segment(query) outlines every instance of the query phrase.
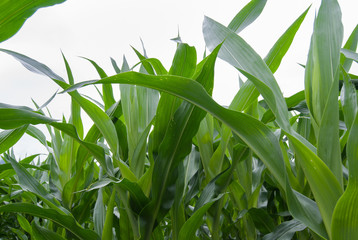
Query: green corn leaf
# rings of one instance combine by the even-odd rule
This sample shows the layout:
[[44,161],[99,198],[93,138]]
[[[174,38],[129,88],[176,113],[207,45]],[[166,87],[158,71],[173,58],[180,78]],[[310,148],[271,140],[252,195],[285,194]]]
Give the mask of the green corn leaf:
[[13,35],[17,33],[27,19],[33,15],[37,10],[41,8],[46,7],[65,2],[65,0],[38,0],[34,1],[30,0],[20,0],[15,2],[11,1],[2,1],[0,4],[0,9],[2,9],[0,16],[0,42],[2,42],[13,36]]
[[104,149],[98,145],[91,143],[83,141],[79,138],[78,134],[75,128],[72,124],[60,123],[54,122],[50,124],[52,126],[66,134],[76,141],[89,152],[92,154],[109,174],[113,175],[113,169],[112,169],[107,165],[106,160]]
[[148,204],[149,200],[144,194],[140,187],[137,183],[129,181],[128,179],[123,179],[116,181],[112,179],[106,178],[102,178],[88,187],[87,189],[82,191],[90,191],[103,188],[108,185],[113,183],[114,184],[119,187],[123,190],[128,191],[130,195],[132,207],[132,211],[135,211],[139,213],[141,209],[142,209]]
[[[206,115],[206,116],[201,123],[196,136],[198,146],[201,158],[201,161],[203,165],[205,173],[206,179],[210,180],[211,178],[215,176],[211,169],[209,168],[210,160],[213,154],[213,143],[214,121],[212,116],[210,115]],[[217,161],[216,163],[216,167],[221,170],[221,167]]]
[[355,52],[351,50],[346,49],[342,48],[344,49],[341,49],[341,54],[342,52],[344,56],[349,59],[353,60],[358,63],[358,53]]
[[348,81],[347,75],[344,71],[345,78],[344,78],[346,86],[345,89],[343,102],[344,104],[345,118],[351,119],[351,115],[355,113],[356,115],[354,121],[348,120],[347,123],[347,130],[349,133],[346,150],[349,169],[349,176],[347,189],[338,201],[333,213],[332,226],[332,239],[354,239],[358,238],[358,212],[357,208],[358,198],[358,166],[357,161],[358,155],[357,151],[358,145],[358,138],[357,140],[358,128],[357,106],[356,97],[356,91],[352,87]]
[[[227,51],[218,53],[220,57],[235,67],[239,67],[238,63],[245,60],[246,57],[251,57],[247,55],[241,57],[242,51],[237,51],[236,44],[240,44],[234,40],[227,44],[228,40],[223,32],[230,33],[235,40],[235,35],[228,29],[215,22],[212,29],[203,29],[205,39],[209,39],[205,42],[210,49],[224,41],[223,45],[227,47]],[[267,65],[273,73],[276,71],[282,59],[288,50],[292,42],[294,37],[306,15],[308,10],[308,8],[285,32],[271,49],[265,59]],[[260,95],[253,82],[247,81],[240,89],[229,107],[234,110],[241,111],[247,108],[252,102],[254,100]],[[219,146],[215,152],[211,160],[210,160],[213,166],[212,170],[217,173],[221,170],[216,167],[216,163],[220,165],[223,160],[225,150],[227,145],[230,132],[228,128],[224,126],[222,140]],[[204,25],[210,25],[210,22],[206,23],[207,18],[204,21]],[[271,113],[269,112],[267,117],[272,117],[272,110]],[[263,62],[259,58],[257,62]]]
[[26,124],[33,124],[50,123],[56,121],[56,120],[47,117],[37,113],[31,111],[13,108],[0,108],[0,128],[3,129],[11,129],[18,128]]
[[305,70],[305,90],[307,106],[310,110],[311,119],[317,139],[317,154],[327,165],[334,174],[341,186],[343,186],[343,181],[339,140],[339,108],[337,99],[339,94],[338,87],[340,53],[343,37],[343,27],[341,21],[341,13],[339,5],[336,0],[327,0],[322,2],[314,25],[314,31],[311,40],[309,55]]
[[42,199],[45,203],[58,212],[58,214],[63,214],[61,215],[69,214],[67,210],[62,207],[57,199],[46,190],[29,172],[14,159],[13,160],[10,156],[7,160],[10,162],[17,175],[19,179],[19,183],[23,190],[28,191],[36,195]]
[[[206,92],[201,85],[194,81],[189,79],[175,76],[151,76],[133,72],[119,74],[99,81],[90,81],[79,83],[65,91],[71,91],[87,84],[102,83],[110,83],[133,84],[149,87],[169,93],[182,98],[192,103],[208,112],[228,126],[254,151],[265,164],[285,190],[285,177],[282,173],[284,173],[282,153],[276,136],[261,122],[256,119],[244,114],[226,109],[217,104]],[[313,211],[316,207],[312,201],[308,201],[305,197],[301,197],[296,201],[300,201],[306,205],[312,208],[311,210],[304,213],[309,215],[299,215],[306,218],[314,230],[325,236],[324,228],[322,231],[318,215]],[[296,195],[292,195],[294,200]],[[315,216],[310,216],[310,214],[315,214]],[[336,187],[336,184],[331,185]]]
[[168,72],[163,65],[158,59],[154,58],[148,58],[143,60],[142,59],[141,63],[146,62],[150,63],[155,71],[156,75],[167,75],[168,73]]
[[309,11],[310,7],[308,7],[295,21],[285,32],[276,42],[274,46],[272,47],[267,55],[264,60],[269,67],[273,73],[277,70],[283,58],[290,46],[297,32],[306,16],[308,11]]
[[[328,234],[324,225],[321,214],[316,202],[309,198],[295,191],[288,186],[286,188],[287,193],[286,193],[289,205],[288,203],[289,210],[292,215],[296,219],[300,220],[302,222],[307,226],[315,233],[328,240]],[[288,181],[286,184],[288,185]]]
[[[109,84],[105,84],[102,89],[103,93],[103,99],[105,106],[105,110],[109,109],[112,105],[116,102],[113,95],[113,89],[111,85]],[[95,62],[94,61],[87,58],[83,58],[87,60],[94,66],[98,73],[101,78],[103,78],[107,77],[107,75],[103,69]]]
[[[84,98],[76,91],[69,93],[71,96],[82,108],[91,118],[105,138],[109,145],[115,157],[117,157],[119,149],[118,144],[118,136],[117,138],[115,127],[108,115],[104,112],[97,106],[95,104]],[[50,69],[45,65],[35,60],[21,54],[11,51],[3,49],[0,49],[0,51],[4,52],[12,56],[19,61],[28,69],[33,72],[47,76],[53,80],[57,84],[64,89],[70,87],[60,76],[56,74]]]
[[251,0],[245,7],[241,9],[239,13],[234,17],[228,26],[228,28],[232,30],[233,32],[238,33],[240,32],[249,25],[256,20],[256,18],[260,15],[264,8],[266,4],[267,0]]
[[179,240],[191,239],[195,239],[195,233],[198,228],[199,228],[203,221],[203,217],[204,215],[215,202],[223,197],[223,194],[220,194],[218,197],[214,198],[207,202],[195,211],[192,216],[188,219],[182,227],[179,233]]
[[113,212],[115,204],[115,202],[116,190],[114,189],[112,193],[107,206],[105,222],[104,223],[102,235],[102,239],[112,239],[113,233],[112,229],[113,225]]
[[176,192],[174,201],[173,206],[171,210],[172,221],[172,225],[173,239],[178,239],[180,230],[184,224],[186,220],[184,203],[188,185],[189,181],[195,174],[198,170],[199,166],[199,161],[200,161],[198,153],[193,146],[191,153],[185,158],[183,162],[178,165],[178,179],[175,184]]
[[324,162],[320,160],[318,156],[308,149],[307,149],[303,143],[289,135],[288,134],[289,139],[292,144],[296,154],[296,158],[300,163],[307,179],[310,184],[311,189],[315,197],[315,200],[321,213],[328,234],[330,234],[331,223],[332,219],[332,215],[336,204],[343,192],[341,187],[339,183],[330,170]]
[[22,229],[29,233],[30,235],[32,230],[31,227],[31,225],[30,224],[26,218],[20,214],[17,214],[17,219]]
[[[151,65],[151,64],[146,61],[144,61],[148,58],[146,54],[146,50],[145,50],[143,42],[142,43],[143,50],[144,52],[144,56],[137,50],[133,47],[131,48],[133,49],[140,60],[142,64],[142,65],[147,73],[151,75],[155,75],[154,70]],[[122,70],[123,72],[123,69]]]
[[292,239],[292,238],[296,232],[302,231],[307,227],[302,223],[294,219],[292,220],[283,222],[277,227],[276,227],[272,233],[266,234],[263,238],[263,240],[269,240],[273,239],[278,240],[288,240]]
[[264,209],[256,208],[252,208],[248,210],[248,213],[252,219],[254,223],[256,228],[262,233],[265,234],[272,232],[273,232],[274,228],[275,228],[275,224],[273,220],[269,214]]
[[[358,42],[358,25],[357,25],[352,32],[343,48],[343,49],[347,49],[352,51],[356,51]],[[340,63],[347,72],[349,72],[350,69],[352,64],[352,60],[346,58],[345,56],[341,54]]]
[[284,129],[290,129],[288,118],[287,107],[281,92],[277,83],[273,76],[271,71],[260,57],[244,40],[229,29],[213,20],[205,16],[203,27],[204,39],[209,50],[215,48],[220,42],[224,41],[223,45],[219,53],[219,57],[230,63],[235,67],[243,70],[258,79],[260,81],[253,82],[258,90],[265,99],[277,118],[277,124]]
[[[161,97],[158,104],[156,115],[156,120],[153,132],[153,152],[156,154],[158,151],[159,146],[162,141],[166,131],[168,127],[169,122],[176,110],[179,106],[181,101],[173,96],[165,93],[161,93]],[[195,47],[191,47],[187,44],[179,44],[176,51],[169,74],[181,76],[186,77],[190,77],[194,74],[196,67],[197,56]]]
[[24,234],[21,230],[13,228],[10,228],[12,232],[14,232],[20,240],[28,240],[28,238],[25,233]]
[[[205,116],[205,112],[191,104],[187,102],[183,102],[179,107],[170,121],[169,125],[162,142],[158,150],[158,156],[156,157],[153,171],[152,186],[152,206],[148,210],[150,213],[145,212],[144,218],[149,218],[149,224],[144,227],[144,238],[148,238],[150,236],[156,220],[161,220],[172,206],[175,197],[171,189],[174,188],[177,173],[175,169],[182,160],[190,153],[191,149],[192,139],[198,130],[201,121]],[[204,87],[205,91],[212,92],[214,76],[214,66],[219,46],[208,58],[196,80],[198,84]]]
[[[300,135],[299,135],[290,128],[286,134],[293,145],[296,153],[297,158],[301,165],[305,165],[304,166],[305,175],[309,183],[314,195],[316,199],[326,227],[329,233],[330,228],[330,224],[331,218],[335,204],[338,199],[342,193],[342,188],[337,178],[335,178],[330,169],[326,167],[325,163],[314,153],[314,149],[312,145],[305,139]],[[258,79],[243,70],[239,70],[257,84],[261,84]],[[327,187],[330,186],[330,189],[321,187],[321,181],[324,180]],[[269,91],[266,85],[263,85],[264,89]],[[313,168],[316,171],[312,171]]]
[[[77,102],[72,99],[71,100],[71,114],[70,123],[71,123],[75,126],[80,137],[81,138],[83,138],[83,125],[81,117],[81,111],[80,106]],[[70,67],[68,62],[63,53],[62,54],[63,60],[65,64],[67,74],[70,86],[74,84],[74,80],[71,68]]]
[[[200,84],[193,80],[176,76],[153,76],[132,72],[123,73],[100,80],[90,81],[79,83],[65,91],[70,91],[88,84],[114,83],[131,84],[135,84],[148,87],[167,92],[194,104],[199,107],[208,112],[228,126],[244,140],[255,152],[262,159],[273,159],[266,162],[267,164],[278,181],[284,183],[284,176],[282,176],[283,168],[281,169],[280,159],[283,161],[278,141],[271,130],[258,120],[242,113],[226,109],[217,104],[206,92]],[[240,122],[247,123],[244,127]]]
[[97,198],[93,211],[93,215],[94,229],[96,233],[100,235],[103,233],[103,229],[105,221],[105,207],[103,199],[103,194],[104,190],[105,189],[101,188],[98,190],[98,194]]
[[[300,103],[305,100],[305,95],[304,91],[301,91],[287,98],[285,98],[286,103],[289,110],[296,106]],[[264,114],[261,120],[262,122],[267,123],[274,120],[275,118],[271,110],[269,108]],[[294,110],[296,110],[295,108]]]
[[[57,94],[58,91],[56,91],[46,102],[39,107],[38,106],[37,111],[41,111],[44,107],[45,109],[49,103],[54,99]],[[36,102],[32,99],[32,100],[34,103]],[[37,105],[36,103],[35,105]]]
[[32,137],[38,140],[42,145],[46,147],[48,144],[47,139],[46,141],[46,137],[43,132],[34,126],[30,125],[29,125],[26,131],[27,134]]
[[49,230],[45,228],[40,226],[33,221],[31,225],[32,227],[32,234],[31,234],[34,239],[43,240],[53,239],[54,240],[66,240],[63,237],[55,232]]
[[275,72],[285,54],[288,50],[296,33],[305,17],[309,8],[287,29],[287,30],[273,46],[265,59],[268,69],[263,61],[246,42],[229,29],[207,17],[204,19],[203,30],[205,41],[209,49],[212,49],[223,41],[223,47],[219,53],[219,57],[228,62],[235,67],[249,73],[261,81],[254,83],[256,87],[268,102],[271,109],[279,119],[278,122],[281,127],[285,129],[290,129],[286,107],[282,94],[271,72]]
[[[142,176],[145,162],[145,145],[141,145],[142,149],[139,152],[138,146],[145,129],[149,126],[155,114],[159,99],[159,95],[157,91],[137,86],[124,85],[120,85],[121,104],[123,111],[123,115],[127,130],[128,152],[128,156],[130,169],[138,179]],[[128,66],[127,62],[124,57],[123,61],[122,72],[126,72],[128,70],[127,66]],[[136,51],[140,56],[141,59],[145,60],[145,58]],[[141,154],[134,156],[135,151]],[[147,65],[148,71],[151,69]],[[148,63],[150,67],[152,66]]]
[[[103,148],[95,144],[83,141],[79,137],[75,127],[71,124],[61,123],[55,122],[55,120],[36,113],[25,110],[15,109],[0,109],[0,113],[1,111],[4,113],[0,118],[0,126],[8,127],[7,123],[12,121],[12,124],[16,124],[14,119],[20,119],[18,124],[38,124],[43,123],[43,124],[47,123],[66,134],[76,141],[94,156],[104,168],[107,171],[111,174],[113,174],[112,169],[108,168],[105,157]],[[131,179],[135,178],[131,172],[126,170],[126,166],[124,163],[120,166],[126,174],[126,176],[130,177]]]
[[192,77],[195,71],[197,59],[197,56],[196,51],[194,47],[191,47],[187,44],[182,43],[178,45],[173,61],[172,65],[169,72],[170,75],[174,75],[186,77]]
[[144,130],[142,133],[142,134],[138,140],[137,145],[134,150],[133,152],[132,159],[132,165],[135,166],[136,166],[134,174],[136,174],[136,176],[142,176],[144,172],[144,167],[145,169],[144,163],[146,152],[146,145],[148,136],[151,129],[153,125],[155,118],[153,118],[153,119]]
[[[41,167],[26,163],[21,163],[20,161],[20,165],[24,167],[26,169],[34,169],[42,171],[48,171],[50,166],[46,165],[41,166]],[[11,170],[13,169],[11,164],[10,163],[6,163],[4,164],[0,164],[0,172],[5,172],[3,171]],[[11,171],[12,173],[11,175],[9,171],[7,176],[14,175],[17,173],[15,171]],[[7,159],[7,157],[4,158]]]
[[[80,145],[77,153],[76,160],[76,173],[74,177],[65,185],[63,193],[63,199],[64,203],[68,203],[70,206],[74,195],[73,193],[77,191],[78,184],[82,177],[82,173],[83,167],[87,159],[94,155],[84,146]],[[98,139],[102,136],[96,125],[93,125],[88,132],[83,142],[92,143],[96,143]],[[113,118],[119,118],[121,115],[121,106],[118,102],[117,107],[109,109],[107,112],[108,115]],[[137,181],[134,175],[126,165],[120,161],[120,164],[122,164],[123,170],[122,174],[127,178],[133,181]],[[119,140],[120,148],[120,152],[125,152],[127,148],[127,139],[122,139],[124,135],[118,134],[119,138],[122,138]],[[115,125],[118,133],[122,133],[126,129],[119,131],[118,132],[118,128],[122,128],[118,124],[123,124],[119,119]],[[93,148],[89,150],[94,150]]]
[[46,209],[32,204],[26,203],[14,203],[0,206],[0,212],[9,212],[30,214],[30,215],[34,216],[48,219],[60,225],[68,230],[80,239],[87,240],[96,240],[100,239],[97,234],[90,230],[86,230],[81,227],[72,216],[60,214],[54,209]]
[[9,130],[5,130],[0,132],[0,154],[4,153],[6,151],[19,141],[22,136],[23,136],[27,129],[28,125],[24,125],[24,126],[15,129]]

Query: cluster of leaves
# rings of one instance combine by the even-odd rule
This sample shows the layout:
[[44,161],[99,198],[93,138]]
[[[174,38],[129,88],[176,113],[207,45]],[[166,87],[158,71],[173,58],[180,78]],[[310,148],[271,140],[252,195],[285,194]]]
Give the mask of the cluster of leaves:
[[[178,45],[169,72],[157,58],[150,58],[134,49],[140,61],[131,68],[124,57],[121,68],[112,58],[112,63],[117,74],[109,77],[97,63],[88,59],[102,79],[75,83],[69,63],[63,56],[67,72],[67,81],[36,60],[9,50],[0,50],[14,57],[30,70],[48,77],[72,98],[71,115],[60,122],[46,115],[43,110],[54,97],[41,106],[35,103],[35,109],[0,103],[0,152],[4,161],[0,166],[0,214],[16,213],[17,223],[8,227],[20,239],[27,239],[29,235],[35,239],[287,239],[356,239],[358,235],[358,194],[357,137],[358,126],[356,89],[354,84],[358,77],[349,73],[353,61],[357,62],[358,26],[352,33],[342,49],[343,34],[339,4],[334,0],[323,0],[316,17],[308,59],[305,69],[305,90],[284,99],[273,74],[280,65],[309,9],[302,13],[278,40],[263,60],[238,34],[258,17],[266,4],[266,0],[253,0],[238,13],[227,27],[207,17],[203,20],[203,31],[206,44],[211,53],[197,64],[197,50],[177,38]],[[241,86],[229,107],[222,107],[211,98],[214,80],[214,68],[217,57],[227,61],[248,79],[240,80]],[[19,160],[9,149],[25,134],[30,135],[49,151],[42,162],[38,154]],[[97,89],[103,102],[98,102],[79,94],[78,89],[93,84]],[[86,134],[82,125],[81,110],[93,120],[93,125]],[[37,128],[36,124],[46,124],[49,138]],[[121,97],[117,100],[112,88],[119,85]]]

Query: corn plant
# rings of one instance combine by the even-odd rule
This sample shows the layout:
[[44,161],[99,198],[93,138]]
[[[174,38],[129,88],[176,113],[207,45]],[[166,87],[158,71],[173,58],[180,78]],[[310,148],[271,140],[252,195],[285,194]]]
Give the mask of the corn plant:
[[[227,27],[208,17],[203,21],[203,32],[206,45],[211,53],[198,62],[196,49],[176,38],[177,48],[169,71],[158,59],[148,57],[143,46],[143,53],[133,48],[138,57],[138,63],[131,67],[124,57],[120,68],[116,60],[110,59],[117,75],[109,76],[94,60],[86,59],[97,71],[100,79],[75,83],[69,62],[63,57],[67,73],[66,80],[38,61],[10,50],[0,49],[0,51],[14,57],[30,70],[48,77],[71,97],[71,113],[69,119],[55,120],[45,109],[54,96],[41,106],[34,102],[34,108],[0,103],[0,152],[2,160],[0,176],[0,212],[4,218],[16,217],[15,224],[5,227],[20,239],[136,239],[356,239],[358,235],[358,219],[356,185],[357,135],[358,127],[356,86],[357,76],[349,72],[353,62],[357,62],[358,27],[355,28],[344,45],[340,8],[336,0],[323,0],[316,16],[305,71],[305,90],[284,98],[273,74],[279,67],[309,9],[303,12],[282,35],[263,60],[238,34],[259,16],[267,2],[263,0],[251,0],[233,19]],[[218,57],[227,62],[240,72],[240,89],[228,107],[221,106],[212,99],[215,63]],[[29,135],[49,150],[45,158],[36,154],[19,160],[10,148],[25,134]],[[79,90],[85,87],[97,87],[101,102],[80,94]],[[83,128],[81,110],[91,118],[93,125],[86,133]],[[37,126],[44,123],[48,131],[45,135]],[[120,97],[114,94],[113,87],[120,87]]]

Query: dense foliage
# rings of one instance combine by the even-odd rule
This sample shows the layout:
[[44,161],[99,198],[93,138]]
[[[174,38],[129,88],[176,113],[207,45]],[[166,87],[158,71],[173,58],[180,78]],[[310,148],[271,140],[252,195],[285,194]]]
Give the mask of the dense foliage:
[[[211,53],[198,63],[196,49],[176,38],[178,48],[168,71],[157,58],[150,58],[134,49],[140,61],[132,67],[123,59],[121,67],[112,58],[112,63],[117,75],[109,76],[95,61],[89,60],[102,79],[75,83],[69,63],[63,58],[67,73],[66,79],[58,75],[42,63],[13,51],[2,49],[0,51],[14,57],[30,70],[48,77],[71,97],[71,117],[60,122],[45,113],[46,106],[56,95],[41,106],[35,103],[33,108],[0,103],[0,177],[0,237],[29,239],[189,239],[358,239],[358,129],[356,85],[358,77],[350,72],[351,65],[357,61],[358,26],[344,45],[340,8],[336,0],[323,0],[316,16],[305,72],[305,90],[284,98],[273,74],[279,67],[309,9],[302,13],[277,41],[264,60],[237,34],[258,17],[266,4],[266,0],[252,0],[235,17],[227,27],[206,16],[203,25],[204,40]],[[215,64],[217,57],[226,61],[239,71],[247,80],[240,79],[241,86],[229,107],[220,106],[211,97],[213,89]],[[38,154],[19,159],[10,148],[26,133],[48,149],[45,159]],[[102,103],[81,95],[77,90],[86,86],[95,86],[98,90]],[[84,133],[81,112],[85,112],[93,121],[93,126]],[[38,128],[37,124],[44,124],[49,132],[45,133]],[[114,94],[114,87],[120,87],[120,97]]]

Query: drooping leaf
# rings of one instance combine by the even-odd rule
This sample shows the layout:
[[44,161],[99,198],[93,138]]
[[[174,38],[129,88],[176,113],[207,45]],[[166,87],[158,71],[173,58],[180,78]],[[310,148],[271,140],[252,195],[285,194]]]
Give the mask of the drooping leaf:
[[[115,157],[117,157],[119,149],[118,144],[118,138],[116,134],[115,126],[107,114],[100,109],[100,108],[90,101],[81,96],[77,91],[69,93],[71,96],[82,108],[91,118],[105,138],[109,145]],[[0,49],[0,51],[4,52],[12,56],[24,65],[28,69],[33,72],[47,76],[51,79],[63,89],[70,87],[70,85],[65,82],[62,77],[58,75],[45,65],[35,60],[21,54],[8,50]],[[45,121],[47,119],[41,119]]]
[[65,2],[65,0],[38,0],[34,1],[30,0],[20,0],[15,2],[13,1],[0,1],[0,8],[1,9],[0,16],[0,42],[2,42],[13,36],[13,35],[17,33],[27,19],[33,15],[37,10],[41,8],[46,7]]
[[15,129],[9,130],[5,130],[1,132],[0,133],[0,154],[4,153],[6,151],[19,141],[25,132],[26,132],[28,125],[24,125],[24,126]]
[[[343,49],[347,49],[352,51],[356,51],[358,42],[358,25],[357,25],[352,32],[344,46]],[[346,57],[345,56],[341,54],[340,63],[347,72],[349,72],[350,69],[353,61],[350,59],[346,59]]]
[[299,221],[298,221],[294,219],[293,220],[282,222],[279,226],[275,228],[273,232],[265,235],[263,238],[263,240],[268,240],[272,239],[279,240],[288,240],[292,239],[293,235],[297,232],[304,230],[307,227]]
[[31,225],[32,227],[32,234],[31,234],[34,239],[43,240],[53,239],[54,240],[66,240],[62,236],[56,233],[38,225],[34,220]]
[[76,236],[81,239],[86,240],[98,240],[100,239],[98,235],[92,231],[83,229],[75,220],[72,216],[60,214],[55,210],[42,208],[38,206],[28,203],[13,203],[1,206],[0,207],[0,212],[18,212],[28,214],[35,216],[44,218],[49,219],[70,231]]

